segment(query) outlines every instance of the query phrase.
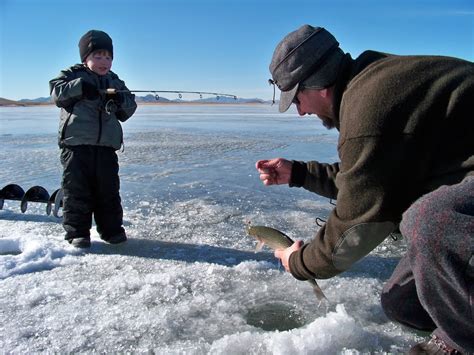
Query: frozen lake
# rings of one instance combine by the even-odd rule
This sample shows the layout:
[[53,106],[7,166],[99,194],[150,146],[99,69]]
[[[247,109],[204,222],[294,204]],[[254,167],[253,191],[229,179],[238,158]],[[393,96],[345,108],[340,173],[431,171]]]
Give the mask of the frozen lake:
[[[45,204],[30,203],[25,214],[20,213],[19,201],[6,201],[0,213],[0,348],[7,353],[51,352],[108,353],[124,352],[172,354],[317,354],[402,353],[422,337],[406,328],[388,321],[379,304],[380,291],[404,249],[403,241],[386,241],[351,270],[337,277],[318,282],[330,301],[319,306],[308,283],[297,281],[280,267],[269,250],[254,254],[254,241],[245,235],[246,221],[280,229],[295,239],[311,240],[317,230],[316,217],[325,218],[331,209],[330,201],[301,189],[280,186],[264,187],[254,167],[256,160],[278,157],[299,160],[337,161],[337,131],[327,131],[316,118],[299,118],[294,110],[280,115],[276,106],[262,105],[141,105],[134,116],[123,125],[125,148],[119,155],[124,224],[130,240],[124,245],[113,246],[102,243],[93,227],[91,250],[83,251],[72,248],[63,239],[63,231],[59,218],[45,215]],[[51,193],[60,187],[61,173],[57,143],[58,107],[0,107],[0,188],[14,182],[25,189],[40,184]]]

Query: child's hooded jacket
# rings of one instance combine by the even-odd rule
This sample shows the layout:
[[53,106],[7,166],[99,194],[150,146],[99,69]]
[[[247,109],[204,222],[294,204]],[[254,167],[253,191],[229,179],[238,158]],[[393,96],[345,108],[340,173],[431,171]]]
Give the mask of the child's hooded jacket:
[[[83,96],[83,82],[87,82],[102,90],[113,88],[120,90],[128,90],[123,81],[112,71],[101,77],[82,64],[78,64],[60,72],[59,76],[49,82],[52,101],[61,108],[58,141],[60,146],[90,145],[111,147],[117,150],[121,147],[123,140],[123,134],[121,125],[119,121],[124,122],[133,115],[137,107],[133,94],[127,93],[121,93],[114,95],[106,95],[102,94],[93,99],[88,99]],[[106,104],[112,98],[117,106],[111,105],[106,110]]]

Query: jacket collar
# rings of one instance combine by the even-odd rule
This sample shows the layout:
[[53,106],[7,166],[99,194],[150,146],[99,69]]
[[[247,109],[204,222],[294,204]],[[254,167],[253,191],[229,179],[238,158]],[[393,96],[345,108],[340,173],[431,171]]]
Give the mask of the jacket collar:
[[339,118],[340,111],[340,107],[342,99],[343,94],[349,82],[353,76],[351,75],[353,67],[354,61],[349,53],[346,53],[342,61],[341,68],[338,74],[335,85],[333,93],[333,104],[335,119],[335,127],[339,132],[340,124],[340,116]]
[[351,55],[347,52],[342,61],[341,67],[335,85],[333,97],[333,105],[335,117],[335,126],[339,131],[340,125],[340,108],[343,95],[350,81],[371,64],[379,60],[392,56],[391,54],[369,50],[367,50],[360,54],[356,59],[352,59]]

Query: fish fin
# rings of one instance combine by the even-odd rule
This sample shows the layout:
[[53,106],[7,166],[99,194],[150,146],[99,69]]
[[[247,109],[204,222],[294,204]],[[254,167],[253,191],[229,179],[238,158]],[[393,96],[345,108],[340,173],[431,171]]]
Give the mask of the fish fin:
[[313,289],[313,291],[319,301],[322,301],[323,299],[328,300],[327,298],[320,287],[314,279],[307,280],[311,285]]
[[256,245],[255,252],[257,252],[261,251],[264,245],[264,242],[262,240],[258,240],[258,241]]
[[293,244],[294,242],[294,240],[285,234],[283,234],[290,243]]

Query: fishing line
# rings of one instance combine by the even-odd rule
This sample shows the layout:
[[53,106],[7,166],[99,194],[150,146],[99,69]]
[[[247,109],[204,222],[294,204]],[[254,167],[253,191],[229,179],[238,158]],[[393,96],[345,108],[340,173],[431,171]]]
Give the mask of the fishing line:
[[237,101],[237,96],[232,94],[212,92],[196,91],[171,90],[120,90],[112,88],[108,89],[102,90],[100,92],[105,94],[128,93],[151,93],[155,95],[155,99],[158,100],[160,99],[158,93],[173,93],[178,94],[178,98],[182,99],[182,94],[199,94],[201,99],[203,95],[211,95],[216,96],[217,101],[222,97],[230,97]]

